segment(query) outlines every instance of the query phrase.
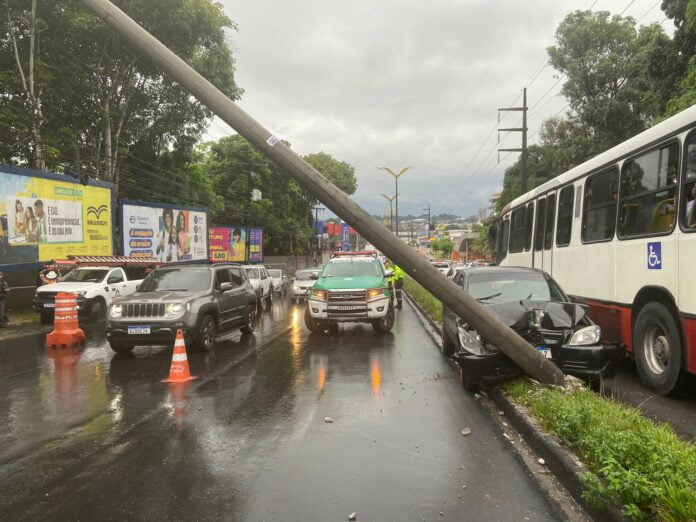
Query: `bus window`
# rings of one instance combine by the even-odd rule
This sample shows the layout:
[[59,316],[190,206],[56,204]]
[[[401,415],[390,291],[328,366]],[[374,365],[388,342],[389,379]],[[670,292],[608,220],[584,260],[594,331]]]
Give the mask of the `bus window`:
[[544,249],[547,250],[551,249],[553,245],[554,226],[556,195],[552,194],[547,197],[547,204],[545,226],[545,230]]
[[670,145],[650,151],[623,164],[621,184],[621,214],[619,228],[619,237],[634,237],[672,231],[676,214],[676,195],[679,143],[671,143]]
[[512,211],[510,230],[509,253],[515,253],[522,252],[525,238],[526,214],[526,210],[524,207],[520,207]]
[[534,250],[537,251],[543,250],[542,249],[544,241],[544,226],[545,220],[546,202],[546,198],[540,198],[537,203],[537,208],[535,225],[534,238]]
[[618,193],[618,168],[614,168],[589,177],[585,183],[584,200],[582,224],[582,242],[592,242],[610,240],[614,236],[616,221],[616,209]]
[[510,223],[509,219],[504,219],[499,222],[497,231],[496,252],[496,261],[499,265],[502,260],[506,257],[507,253],[509,233],[509,229]]
[[572,228],[573,210],[574,186],[570,185],[561,190],[559,196],[557,227],[556,238],[556,246],[561,247],[568,246],[570,242]]
[[681,222],[684,229],[690,231],[696,231],[696,133],[692,133],[687,139],[685,146],[686,150],[686,165],[684,173],[682,192],[682,207]]
[[527,205],[527,209],[525,231],[525,251],[530,250],[532,245],[533,224],[534,212],[534,203],[532,202]]

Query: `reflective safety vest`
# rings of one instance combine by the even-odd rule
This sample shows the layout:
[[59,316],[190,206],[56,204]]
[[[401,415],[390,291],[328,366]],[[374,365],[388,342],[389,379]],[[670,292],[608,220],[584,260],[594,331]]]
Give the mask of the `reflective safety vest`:
[[393,276],[389,278],[390,283],[394,283],[395,281],[403,279],[405,275],[405,273],[400,267],[396,265],[392,265]]

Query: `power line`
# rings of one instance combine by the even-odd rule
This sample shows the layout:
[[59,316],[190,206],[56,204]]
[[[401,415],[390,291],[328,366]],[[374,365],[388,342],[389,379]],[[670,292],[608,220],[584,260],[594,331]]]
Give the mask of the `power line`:
[[619,16],[622,16],[635,1],[636,0],[630,0],[629,2],[624,9],[620,12]]
[[636,24],[637,24],[651,12],[660,4],[662,0],[659,0],[651,7],[640,17],[636,20]]

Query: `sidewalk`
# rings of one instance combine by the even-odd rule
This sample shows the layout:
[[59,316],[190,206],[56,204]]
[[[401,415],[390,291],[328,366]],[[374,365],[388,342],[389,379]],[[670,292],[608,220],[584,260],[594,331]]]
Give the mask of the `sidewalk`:
[[10,320],[7,328],[0,328],[0,341],[18,338],[37,334],[50,332],[54,325],[42,325],[38,320],[38,314],[31,312],[23,312],[13,313],[11,310],[8,315]]

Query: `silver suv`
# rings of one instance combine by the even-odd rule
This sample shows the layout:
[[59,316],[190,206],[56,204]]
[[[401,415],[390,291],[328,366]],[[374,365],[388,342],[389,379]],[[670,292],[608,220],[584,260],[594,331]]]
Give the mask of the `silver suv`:
[[173,344],[177,329],[183,329],[187,346],[203,351],[213,349],[218,331],[238,328],[244,333],[254,332],[256,321],[256,296],[243,268],[234,264],[183,264],[179,265],[165,265],[156,269],[147,276],[132,295],[114,300],[109,309],[107,320],[106,335],[112,349],[117,352],[129,352],[137,345]]

